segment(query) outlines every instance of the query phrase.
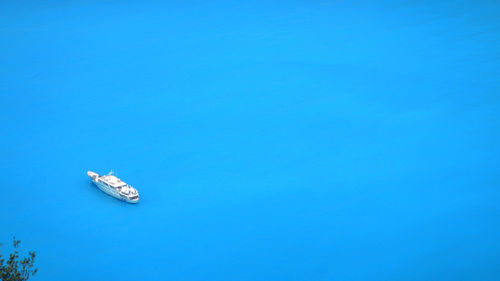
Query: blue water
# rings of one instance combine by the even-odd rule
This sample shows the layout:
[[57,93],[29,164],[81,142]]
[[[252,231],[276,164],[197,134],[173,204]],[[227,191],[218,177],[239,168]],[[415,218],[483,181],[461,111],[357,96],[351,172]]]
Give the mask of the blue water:
[[[428,280],[500,280],[500,3],[496,1],[162,1],[5,1],[0,2],[0,242],[8,243],[15,234],[24,250],[36,250],[39,271],[34,281],[143,280],[221,281]],[[87,169],[106,174],[111,169],[140,190],[141,200],[137,205],[126,204],[102,193],[86,178]]]

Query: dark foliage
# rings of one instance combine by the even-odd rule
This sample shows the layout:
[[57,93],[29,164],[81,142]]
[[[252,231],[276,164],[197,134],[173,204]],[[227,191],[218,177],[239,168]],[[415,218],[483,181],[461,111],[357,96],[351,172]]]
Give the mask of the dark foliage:
[[35,256],[36,256],[35,252],[29,252],[29,256],[24,258],[20,259],[18,250],[19,248],[20,240],[16,240],[15,237],[13,240],[14,252],[10,254],[8,259],[6,261],[0,253],[0,280],[5,281],[24,281],[29,279],[32,275],[36,274],[37,270],[34,266]]

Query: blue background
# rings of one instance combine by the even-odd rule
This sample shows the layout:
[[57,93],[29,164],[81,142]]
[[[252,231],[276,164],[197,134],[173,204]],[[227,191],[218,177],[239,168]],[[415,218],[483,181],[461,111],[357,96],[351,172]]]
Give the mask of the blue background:
[[[25,250],[37,250],[39,273],[33,280],[184,280],[249,280],[500,280],[500,188],[499,184],[500,100],[500,4],[496,1],[158,1],[4,1],[0,2],[0,241],[7,244],[15,234]],[[111,169],[141,192],[139,205],[125,204],[99,191],[86,176],[87,169],[106,174]]]

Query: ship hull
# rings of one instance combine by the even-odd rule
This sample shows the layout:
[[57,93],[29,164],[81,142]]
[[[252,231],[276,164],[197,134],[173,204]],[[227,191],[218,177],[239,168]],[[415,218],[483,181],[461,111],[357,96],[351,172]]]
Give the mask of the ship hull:
[[119,194],[116,190],[108,186],[97,181],[92,180],[92,181],[100,190],[109,195],[115,198],[128,203],[136,203],[140,200],[139,199],[133,200],[131,200],[128,198]]

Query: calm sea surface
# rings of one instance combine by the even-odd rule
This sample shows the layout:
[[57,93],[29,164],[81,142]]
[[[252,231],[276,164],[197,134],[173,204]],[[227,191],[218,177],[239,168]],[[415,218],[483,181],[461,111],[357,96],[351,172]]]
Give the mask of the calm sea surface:
[[[500,3],[496,1],[174,1],[5,1],[0,2],[0,241],[4,255],[13,235],[22,240],[22,249],[36,251],[39,273],[33,281],[145,280],[210,281],[441,280],[500,280]],[[103,174],[111,171],[140,190],[141,200],[138,205],[125,204],[99,191],[85,175],[89,169]]]

